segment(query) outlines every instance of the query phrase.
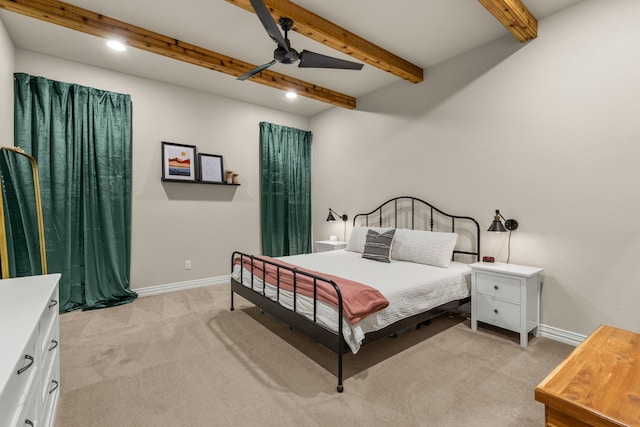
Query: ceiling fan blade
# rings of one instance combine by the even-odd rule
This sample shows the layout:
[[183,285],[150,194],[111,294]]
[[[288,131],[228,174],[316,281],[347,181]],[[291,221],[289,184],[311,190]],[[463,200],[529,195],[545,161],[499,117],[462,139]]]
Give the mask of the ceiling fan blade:
[[303,50],[299,55],[300,61],[297,67],[318,68],[346,69],[361,70],[364,64],[352,62],[320,54],[305,50]]
[[259,73],[268,68],[276,63],[275,59],[270,62],[257,67],[242,75],[236,78],[239,80],[243,81]]
[[287,52],[289,52],[289,47],[279,29],[271,14],[262,0],[250,0],[250,1],[256,14],[260,20],[266,31],[273,41]]

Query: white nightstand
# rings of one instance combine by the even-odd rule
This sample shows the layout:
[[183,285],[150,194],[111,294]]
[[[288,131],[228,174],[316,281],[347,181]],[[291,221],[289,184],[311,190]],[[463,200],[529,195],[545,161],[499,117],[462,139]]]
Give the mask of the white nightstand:
[[337,241],[325,240],[323,241],[316,241],[316,252],[324,252],[345,249],[348,243],[344,241]]
[[521,346],[526,347],[528,343],[528,333],[532,331],[536,337],[540,335],[539,327],[540,321],[540,274],[544,271],[542,268],[510,264],[478,262],[470,265],[472,272],[471,328],[476,332],[478,320],[519,333]]

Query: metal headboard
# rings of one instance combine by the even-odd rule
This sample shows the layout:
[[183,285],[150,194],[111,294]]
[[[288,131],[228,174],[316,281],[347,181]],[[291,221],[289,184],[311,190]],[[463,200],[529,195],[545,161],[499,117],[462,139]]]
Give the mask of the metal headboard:
[[353,225],[415,229],[442,232],[455,232],[459,234],[457,246],[453,253],[454,259],[457,254],[475,256],[476,261],[480,261],[480,228],[478,222],[473,218],[466,216],[459,216],[446,213],[427,202],[418,198],[410,196],[399,196],[391,199],[383,203],[371,212],[354,215]]

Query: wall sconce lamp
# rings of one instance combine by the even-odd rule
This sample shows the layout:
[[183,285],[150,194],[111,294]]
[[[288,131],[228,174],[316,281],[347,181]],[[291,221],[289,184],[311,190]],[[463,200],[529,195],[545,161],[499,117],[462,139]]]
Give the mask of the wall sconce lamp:
[[[495,213],[494,218],[488,230],[486,231],[493,232],[504,232],[509,231],[508,250],[508,254],[507,258],[506,263],[509,263],[510,253],[511,231],[516,230],[519,224],[515,219],[506,219],[501,215],[499,210],[496,210]],[[502,221],[503,221],[504,219],[504,225]]]
[[346,241],[346,223],[349,217],[345,214],[341,215],[338,214],[330,208],[329,213],[326,220],[327,222],[331,222],[336,221],[334,214],[340,218],[341,218],[344,224],[343,242],[344,241]]
[[[503,232],[516,230],[518,227],[518,222],[514,219],[506,219],[501,215],[499,210],[496,209],[494,218],[492,223],[487,231],[494,232]],[[504,220],[504,224],[503,226],[502,220]]]
[[345,223],[348,219],[348,216],[346,215],[340,215],[338,214],[330,208],[329,211],[328,217],[327,217],[326,221],[329,222],[335,221],[336,219],[334,216],[334,214],[341,218]]

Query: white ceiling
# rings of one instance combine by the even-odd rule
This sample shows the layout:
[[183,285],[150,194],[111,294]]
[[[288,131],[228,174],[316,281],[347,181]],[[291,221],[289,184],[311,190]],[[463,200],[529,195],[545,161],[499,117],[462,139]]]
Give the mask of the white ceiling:
[[[398,0],[394,1],[372,0],[295,0],[297,4],[423,68],[428,80],[428,67],[507,34],[507,30],[476,0]],[[116,52],[107,48],[102,39],[0,9],[0,17],[16,48],[42,53],[108,69],[165,82],[311,117],[333,106],[301,97],[294,100],[285,99],[284,92],[249,81],[239,82],[232,76],[131,48],[124,52]],[[72,0],[68,3],[257,65],[271,61],[275,45],[267,35],[256,15],[222,0],[183,0],[179,2],[167,0]],[[358,98],[400,79],[367,64],[362,71],[301,69],[294,65],[275,64],[272,70]],[[527,7],[539,20],[583,0],[523,0]],[[345,59],[354,59],[292,31],[289,35],[292,46],[299,51],[304,49]]]

